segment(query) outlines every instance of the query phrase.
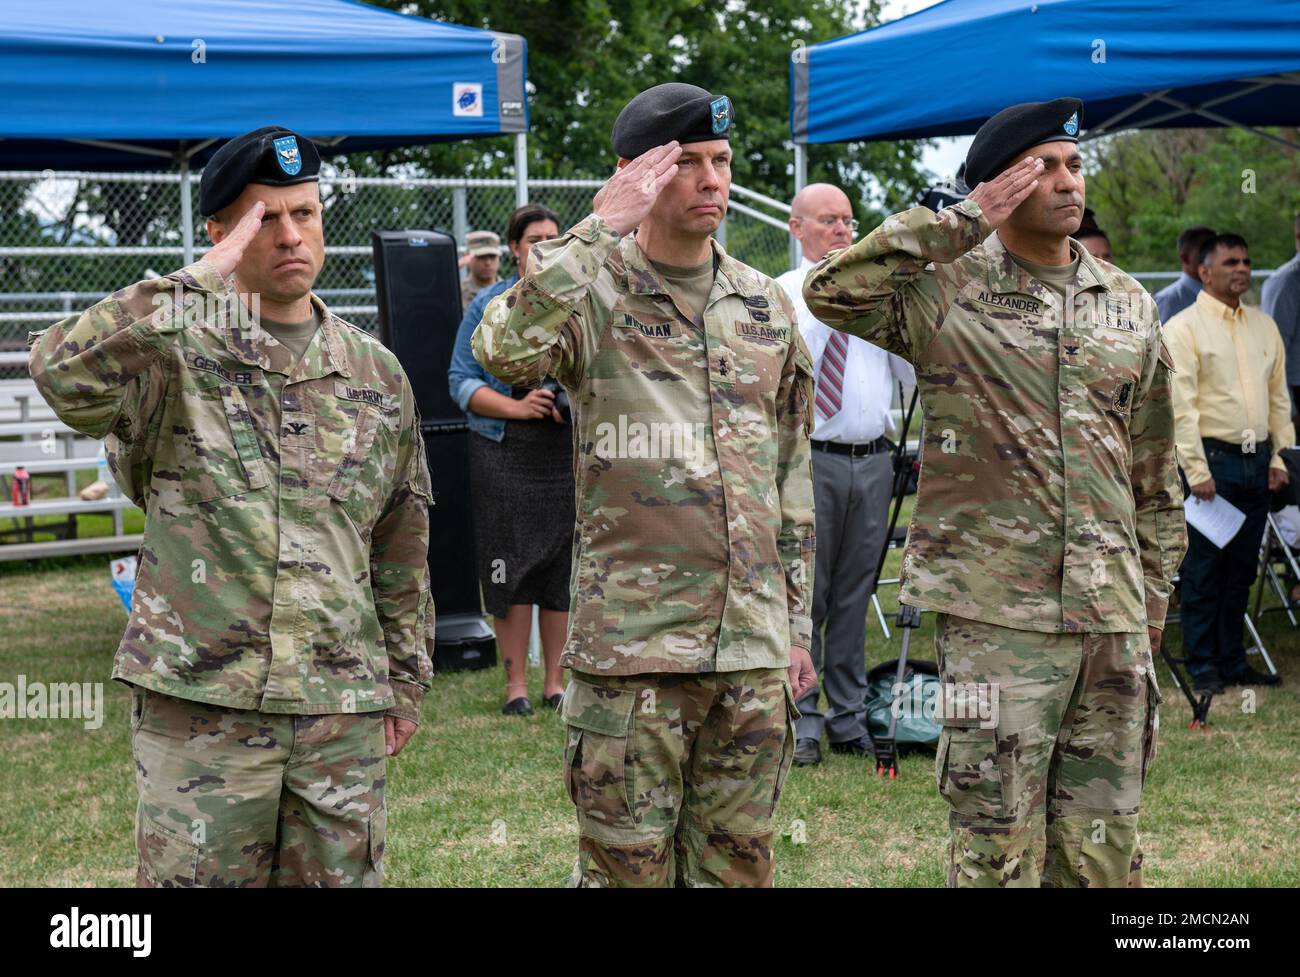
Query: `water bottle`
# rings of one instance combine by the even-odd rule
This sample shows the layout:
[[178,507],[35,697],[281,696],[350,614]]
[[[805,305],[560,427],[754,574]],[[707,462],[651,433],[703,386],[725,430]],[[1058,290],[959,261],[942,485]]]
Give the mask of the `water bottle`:
[[12,502],[15,507],[31,505],[31,483],[30,476],[24,466],[18,465],[12,480]]

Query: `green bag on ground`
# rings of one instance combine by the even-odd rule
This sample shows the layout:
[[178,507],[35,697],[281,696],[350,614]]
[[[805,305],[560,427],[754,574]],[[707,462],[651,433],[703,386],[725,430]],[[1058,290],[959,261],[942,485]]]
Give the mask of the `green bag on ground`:
[[[940,701],[941,684],[937,667],[930,662],[909,659],[904,672],[902,701],[895,733],[895,741],[897,745],[936,746],[939,738],[940,725],[935,716],[935,707]],[[888,735],[898,661],[895,659],[875,666],[868,673],[866,703],[868,732],[874,740]]]

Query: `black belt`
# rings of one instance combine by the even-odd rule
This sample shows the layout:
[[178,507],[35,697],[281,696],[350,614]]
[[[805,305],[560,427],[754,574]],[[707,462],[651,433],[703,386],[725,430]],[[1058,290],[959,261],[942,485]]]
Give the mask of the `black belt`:
[[888,439],[882,436],[871,443],[849,444],[820,440],[814,440],[810,443],[814,449],[827,452],[857,457],[889,452],[892,446]]
[[1208,449],[1214,449],[1225,453],[1241,455],[1261,453],[1269,457],[1272,453],[1271,442],[1266,440],[1253,446],[1252,450],[1246,450],[1245,444],[1236,444],[1206,437],[1202,439],[1204,446]]

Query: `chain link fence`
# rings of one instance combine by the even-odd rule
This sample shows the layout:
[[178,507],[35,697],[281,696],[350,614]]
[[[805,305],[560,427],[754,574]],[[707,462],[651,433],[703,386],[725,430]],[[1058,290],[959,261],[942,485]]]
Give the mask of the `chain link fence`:
[[[85,308],[115,289],[153,275],[164,275],[186,263],[187,245],[181,198],[183,177],[179,174],[32,171],[0,173],[0,379],[24,377],[26,334]],[[327,167],[321,173],[327,259],[315,289],[336,313],[369,331],[378,327],[370,232],[375,230],[417,228],[447,232],[463,245],[469,230],[492,230],[504,236],[509,215],[516,206],[516,187],[510,179],[363,178]],[[790,248],[783,204],[733,186],[733,207],[718,235],[732,255],[774,276],[789,267]],[[562,229],[589,213],[600,180],[529,180],[529,200],[549,206],[560,216]],[[198,204],[198,175],[188,181],[194,225],[188,237],[192,255],[200,255],[209,245]],[[501,274],[508,274],[513,260],[505,253]]]

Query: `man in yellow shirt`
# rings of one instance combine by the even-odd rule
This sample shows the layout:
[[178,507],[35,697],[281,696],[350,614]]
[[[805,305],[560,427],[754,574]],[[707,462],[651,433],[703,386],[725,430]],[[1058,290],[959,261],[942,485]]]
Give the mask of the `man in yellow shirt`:
[[1247,242],[1236,234],[1219,234],[1202,244],[1198,273],[1204,287],[1193,304],[1173,317],[1164,327],[1164,339],[1174,361],[1173,396],[1178,458],[1192,495],[1207,502],[1219,495],[1246,514],[1245,523],[1222,550],[1190,526],[1188,550],[1181,570],[1181,620],[1188,669],[1198,692],[1221,692],[1225,685],[1278,685],[1280,677],[1263,674],[1247,665],[1242,639],[1242,627],[1272,492],[1280,490],[1289,479],[1278,449],[1294,445],[1284,350],[1276,323],[1265,313],[1240,302],[1252,279]]

